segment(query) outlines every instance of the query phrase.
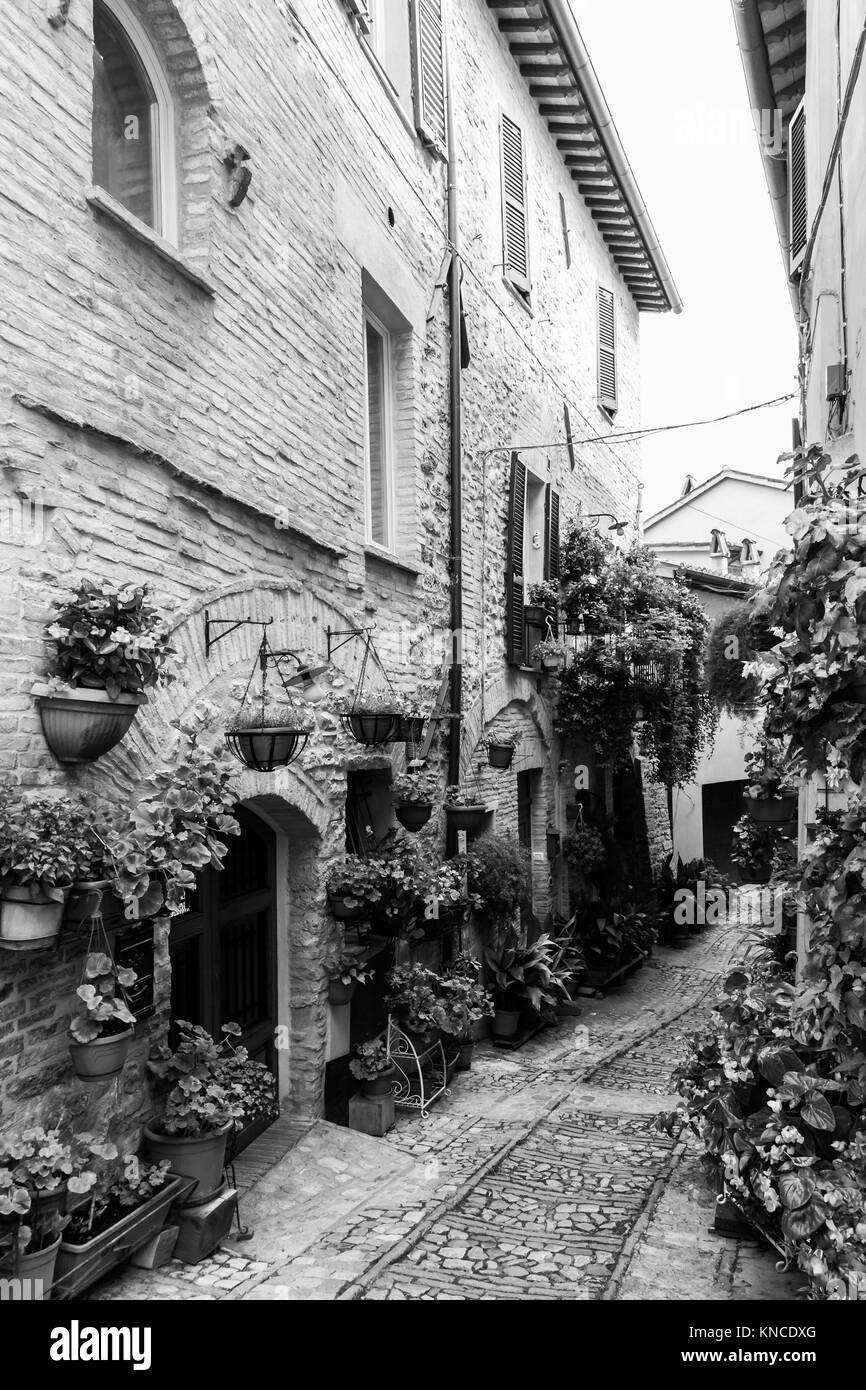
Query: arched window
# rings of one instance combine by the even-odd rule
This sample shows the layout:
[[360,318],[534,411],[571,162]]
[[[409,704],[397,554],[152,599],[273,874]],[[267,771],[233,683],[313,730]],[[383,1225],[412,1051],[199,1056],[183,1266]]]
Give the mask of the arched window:
[[176,244],[178,233],[174,108],[170,87],[154,47],[126,0],[94,0],[94,67],[92,141],[94,181],[127,210],[160,235]]

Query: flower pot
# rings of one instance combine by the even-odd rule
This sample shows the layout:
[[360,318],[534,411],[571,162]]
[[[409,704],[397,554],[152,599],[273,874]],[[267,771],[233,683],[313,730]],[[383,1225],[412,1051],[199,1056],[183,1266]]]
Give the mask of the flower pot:
[[489,766],[503,770],[511,767],[515,752],[514,745],[490,743],[487,748]]
[[505,1010],[497,1008],[494,1013],[492,1023],[492,1032],[495,1037],[508,1038],[515,1036],[517,1032],[520,1019],[520,1011]]
[[396,720],[396,726],[393,736],[393,741],[414,744],[420,744],[424,738],[425,722],[424,716],[398,716]]
[[347,985],[339,978],[329,980],[328,997],[328,1003],[335,1007],[344,1006],[351,1002],[356,992],[358,982],[354,979]]
[[187,1196],[187,1200],[203,1201],[220,1187],[222,1178],[226,1146],[230,1124],[226,1124],[221,1130],[197,1136],[185,1136],[160,1133],[149,1125],[144,1127],[144,1136],[147,1153],[152,1161],[169,1160],[171,1172],[197,1180],[196,1185]]
[[363,905],[355,900],[348,901],[344,896],[329,893],[328,898],[329,907],[332,914],[337,920],[346,921],[354,921],[361,917],[363,909]]
[[796,793],[786,792],[778,796],[764,799],[744,796],[748,812],[752,819],[758,823],[781,824],[789,822],[794,819],[797,813],[798,797]]
[[542,669],[549,674],[555,674],[560,671],[562,664],[562,657],[542,657]]
[[391,1093],[396,1075],[396,1070],[395,1066],[390,1066],[387,1070],[379,1073],[376,1077],[365,1079],[362,1084],[363,1094],[367,1099],[378,1099]]
[[372,712],[356,711],[343,717],[344,724],[355,740],[365,746],[375,746],[395,740],[398,718],[393,712]]
[[77,688],[73,695],[37,695],[36,701],[46,742],[57,759],[64,764],[80,764],[94,761],[112,749],[125,736],[147,696],[135,694],[124,694],[112,701],[105,690]]
[[548,621],[555,622],[555,613],[549,609],[539,605],[530,604],[525,606],[524,615],[526,624],[542,628],[546,628]]
[[86,1081],[98,1081],[118,1074],[123,1069],[134,1035],[134,1028],[130,1027],[122,1032],[105,1037],[101,1037],[87,1043],[69,1042],[69,1049],[74,1069],[79,1078]]
[[74,1243],[62,1238],[55,1271],[55,1292],[66,1298],[74,1297],[100,1279],[151,1239],[162,1228],[169,1210],[180,1194],[185,1184],[184,1177],[169,1174],[162,1188],[144,1203],[85,1243]]
[[3,886],[0,902],[0,945],[12,950],[38,950],[55,945],[58,938],[66,904],[71,888],[63,888],[63,899],[59,902],[40,895],[35,899],[31,897],[29,887]]
[[457,832],[464,831],[471,834],[478,829],[487,813],[486,805],[460,806],[446,805],[446,814],[452,828]]
[[302,752],[308,741],[309,733],[285,727],[259,727],[225,732],[226,743],[234,755],[246,766],[256,771],[271,772],[291,764]]
[[422,1053],[430,1050],[441,1038],[441,1031],[438,1027],[420,1031],[411,1029],[401,1023],[400,1028],[406,1038],[417,1053]]
[[425,802],[403,802],[395,804],[395,813],[397,818],[406,830],[413,833],[420,831],[429,821],[432,815],[433,804]]
[[460,1043],[456,1061],[456,1071],[467,1071],[471,1070],[472,1062],[474,1051],[474,1041],[469,1041]]
[[15,1270],[16,1277],[25,1280],[30,1280],[31,1291],[33,1287],[33,1281],[42,1281],[42,1298],[54,1281],[55,1268],[61,1241],[59,1233],[54,1242],[45,1249],[27,1254],[18,1255]]

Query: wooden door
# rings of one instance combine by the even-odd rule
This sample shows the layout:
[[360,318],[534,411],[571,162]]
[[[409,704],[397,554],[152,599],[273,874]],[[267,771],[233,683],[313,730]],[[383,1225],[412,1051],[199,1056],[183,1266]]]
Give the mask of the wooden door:
[[[202,1025],[218,1040],[223,1023],[235,1022],[242,1030],[240,1041],[254,1059],[265,1064],[276,1074],[275,1035],[277,1016],[275,906],[275,840],[272,830],[241,806],[235,810],[242,834],[229,839],[229,849],[221,870],[207,869],[201,874],[187,913],[172,920],[170,947],[172,971],[171,1017]],[[241,1150],[266,1125],[260,1124],[244,1132],[237,1147]]]

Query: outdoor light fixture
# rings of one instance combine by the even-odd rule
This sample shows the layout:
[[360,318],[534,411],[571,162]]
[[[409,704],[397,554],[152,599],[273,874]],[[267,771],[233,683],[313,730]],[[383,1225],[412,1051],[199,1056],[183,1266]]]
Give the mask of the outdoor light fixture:
[[628,523],[619,521],[612,513],[603,513],[601,514],[591,514],[586,518],[591,522],[599,522],[604,519],[609,519],[612,523],[608,529],[615,532],[620,536],[624,535],[628,527]]

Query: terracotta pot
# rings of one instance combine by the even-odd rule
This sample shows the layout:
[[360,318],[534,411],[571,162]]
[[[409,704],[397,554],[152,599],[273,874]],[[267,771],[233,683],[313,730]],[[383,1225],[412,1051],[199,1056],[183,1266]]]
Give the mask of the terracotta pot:
[[42,1300],[54,1281],[56,1264],[62,1236],[58,1235],[55,1241],[49,1246],[42,1250],[18,1256],[15,1268],[16,1277],[30,1281],[31,1298],[33,1298],[33,1281],[40,1281],[43,1289],[37,1298]]
[[170,1171],[179,1175],[196,1179],[197,1186],[187,1195],[187,1200],[202,1201],[218,1190],[222,1181],[225,1153],[230,1124],[226,1124],[222,1130],[194,1137],[164,1134],[148,1125],[143,1130],[147,1155],[154,1161],[169,1159]]
[[35,899],[31,897],[29,887],[3,886],[0,902],[0,944],[11,950],[34,950],[47,948],[56,944],[60,931],[67,900],[71,891],[69,887],[62,889],[63,897],[60,903],[41,895]]
[[744,800],[749,814],[754,821],[758,823],[781,824],[789,822],[796,817],[798,804],[798,797],[796,793],[786,792],[776,797],[763,799],[745,796]]
[[36,695],[45,740],[57,759],[64,764],[80,764],[94,761],[112,749],[125,735],[147,697],[143,695],[124,694],[111,701],[106,691],[77,688],[72,696],[50,695]]
[[395,740],[399,717],[389,712],[366,712],[360,710],[344,716],[344,723],[354,739],[363,746],[375,746]]
[[446,814],[452,827],[458,832],[463,831],[471,833],[478,829],[487,813],[486,805],[460,806],[446,805]]
[[270,772],[289,765],[296,760],[305,747],[309,737],[308,733],[285,727],[276,728],[260,727],[226,732],[226,743],[234,755],[246,766],[256,771]]
[[328,1000],[331,1005],[337,1007],[345,1006],[352,1001],[357,989],[357,981],[353,980],[347,985],[339,978],[329,980]]
[[380,1073],[375,1078],[365,1079],[362,1084],[363,1093],[366,1098],[373,1099],[378,1099],[391,1093],[396,1075],[396,1068],[392,1066]]
[[105,1037],[100,1037],[89,1043],[70,1042],[69,1049],[74,1069],[79,1078],[86,1081],[97,1081],[119,1074],[125,1064],[134,1035],[134,1028],[130,1027],[124,1031]]
[[492,1032],[495,1037],[510,1038],[516,1035],[520,1019],[520,1011],[503,1010],[496,1008],[492,1022]]
[[432,815],[433,803],[417,802],[400,802],[395,805],[395,813],[397,818],[406,830],[412,833],[417,833],[428,823]]
[[511,767],[515,752],[514,745],[490,743],[487,748],[489,766],[499,769],[507,769]]

